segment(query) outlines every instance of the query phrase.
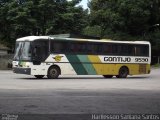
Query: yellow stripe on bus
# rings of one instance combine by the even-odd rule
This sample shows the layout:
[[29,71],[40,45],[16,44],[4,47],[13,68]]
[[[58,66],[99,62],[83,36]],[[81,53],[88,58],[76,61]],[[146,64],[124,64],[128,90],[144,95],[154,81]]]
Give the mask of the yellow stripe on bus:
[[95,69],[97,74],[102,75],[104,72],[103,68],[103,64],[100,63],[102,63],[100,59],[97,55],[88,55],[88,57],[90,61],[93,65]]

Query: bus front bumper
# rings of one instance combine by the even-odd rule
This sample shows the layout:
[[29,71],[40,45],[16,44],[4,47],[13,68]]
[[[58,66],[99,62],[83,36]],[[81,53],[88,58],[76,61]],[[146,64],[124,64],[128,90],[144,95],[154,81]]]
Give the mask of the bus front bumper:
[[30,75],[31,73],[31,68],[21,68],[13,67],[13,72],[16,73],[22,74],[26,74]]

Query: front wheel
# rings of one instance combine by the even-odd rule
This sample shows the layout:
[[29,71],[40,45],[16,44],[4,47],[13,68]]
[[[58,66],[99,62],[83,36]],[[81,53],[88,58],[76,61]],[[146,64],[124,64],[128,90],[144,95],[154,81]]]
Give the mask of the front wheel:
[[54,66],[49,68],[47,77],[50,79],[54,79],[58,78],[58,77],[60,74],[60,69],[57,67]]
[[119,74],[115,77],[120,78],[126,78],[129,73],[129,71],[127,67],[121,67],[119,71]]
[[33,75],[38,79],[42,79],[44,76],[45,75]]

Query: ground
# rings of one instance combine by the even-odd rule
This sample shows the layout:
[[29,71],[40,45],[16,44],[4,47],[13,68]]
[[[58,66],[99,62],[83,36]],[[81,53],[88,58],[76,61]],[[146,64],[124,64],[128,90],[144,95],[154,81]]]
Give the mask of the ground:
[[15,74],[10,71],[0,71],[0,113],[5,114],[11,113],[14,114],[25,114],[29,115],[34,114],[57,114],[61,116],[71,114],[158,114],[160,110],[160,81],[159,77],[160,69],[152,69],[152,73],[148,75],[130,76],[126,79],[120,79],[114,78],[106,79],[101,76],[62,76],[58,79],[46,79],[48,78],[40,79],[36,79],[32,76]]

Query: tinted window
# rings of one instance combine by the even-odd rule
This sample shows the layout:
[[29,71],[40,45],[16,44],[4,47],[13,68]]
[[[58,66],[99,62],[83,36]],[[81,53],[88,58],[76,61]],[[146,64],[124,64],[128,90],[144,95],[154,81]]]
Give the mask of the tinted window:
[[108,55],[112,54],[112,44],[107,44],[106,42],[103,46],[103,54],[108,54]]
[[149,46],[147,45],[136,45],[135,48],[135,55],[138,56],[149,56]]
[[[49,44],[47,40],[37,40],[33,42],[33,47],[32,45],[33,48],[31,49],[35,50],[36,48],[36,59],[40,61],[45,61],[46,57],[47,59],[49,52],[48,48],[49,50]],[[33,50],[32,52],[32,55],[35,56],[34,54],[35,54]]]
[[114,43],[101,43],[77,41],[71,41],[53,40],[55,41],[51,41],[51,52],[56,53],[72,54],[76,54],[97,55],[107,55],[128,56],[135,56],[133,55],[142,56],[147,56],[148,54],[148,46],[141,45],[137,46],[132,44],[128,44]]
[[134,45],[122,44],[121,44],[117,45],[117,47],[118,55],[129,56],[135,55],[134,54]]

